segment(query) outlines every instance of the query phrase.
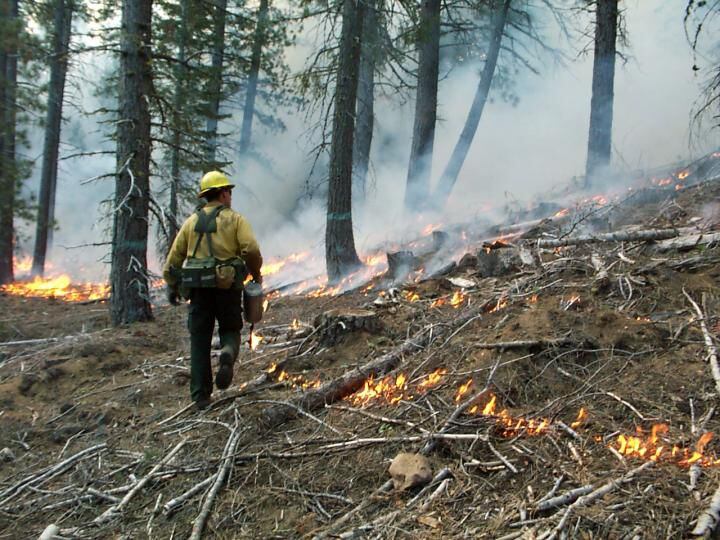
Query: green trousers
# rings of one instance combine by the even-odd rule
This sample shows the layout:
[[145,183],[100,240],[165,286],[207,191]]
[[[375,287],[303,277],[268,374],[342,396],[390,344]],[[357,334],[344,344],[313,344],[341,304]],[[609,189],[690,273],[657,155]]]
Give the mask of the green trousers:
[[242,315],[242,289],[232,289],[200,288],[193,289],[190,298],[188,321],[188,325],[191,341],[191,375],[190,388],[192,401],[197,401],[209,398],[213,390],[212,371],[210,358],[212,338],[216,319],[218,324],[220,342],[222,347],[230,347],[233,352],[233,363],[238,355],[240,347],[240,332],[243,326]]

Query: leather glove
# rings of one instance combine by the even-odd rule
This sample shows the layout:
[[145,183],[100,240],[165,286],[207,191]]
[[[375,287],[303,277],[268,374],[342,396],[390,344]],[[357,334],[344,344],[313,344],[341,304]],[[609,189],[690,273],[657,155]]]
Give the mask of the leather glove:
[[166,291],[167,295],[167,300],[171,305],[176,306],[180,304],[180,297],[177,289],[172,287],[168,286]]

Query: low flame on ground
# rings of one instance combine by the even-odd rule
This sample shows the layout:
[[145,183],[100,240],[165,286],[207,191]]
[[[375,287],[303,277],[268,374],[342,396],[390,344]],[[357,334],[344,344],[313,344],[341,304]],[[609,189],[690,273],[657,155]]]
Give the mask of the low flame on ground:
[[274,377],[279,382],[286,382],[293,388],[305,390],[320,387],[322,383],[319,379],[314,380],[310,380],[301,375],[292,375],[281,369],[278,369],[277,363],[272,363],[266,372]]
[[[395,376],[387,376],[380,380],[376,380],[372,377],[365,381],[363,388],[345,399],[355,406],[364,407],[376,403],[381,403],[393,405],[401,401],[411,401],[415,396],[409,388],[407,374],[401,373]],[[447,373],[447,369],[439,368],[425,376],[415,386],[415,391],[421,394],[438,385]]]
[[496,304],[489,312],[490,313],[494,313],[499,311],[505,308],[508,304],[508,300],[506,297],[502,297],[500,298],[499,298]]
[[670,463],[682,466],[689,466],[695,464],[701,467],[711,467],[720,465],[720,459],[713,454],[706,454],[705,449],[714,436],[712,432],[705,433],[698,439],[694,450],[674,444],[672,445],[662,440],[662,436],[668,434],[669,428],[667,424],[654,424],[648,434],[639,426],[635,435],[619,435],[613,446],[618,452],[624,456],[665,463]]
[[457,309],[458,308],[464,303],[465,299],[465,294],[461,291],[455,291],[450,301],[450,303],[453,307]]

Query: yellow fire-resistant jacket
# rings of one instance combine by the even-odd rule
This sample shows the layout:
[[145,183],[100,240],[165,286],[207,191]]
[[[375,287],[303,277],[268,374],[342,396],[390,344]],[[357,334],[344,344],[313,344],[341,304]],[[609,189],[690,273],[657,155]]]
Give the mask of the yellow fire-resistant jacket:
[[[237,257],[241,257],[255,280],[259,281],[261,277],[262,258],[259,246],[249,223],[243,216],[229,208],[224,208],[216,218],[217,232],[212,233],[212,245],[215,258],[222,261]],[[197,213],[193,213],[183,224],[174,241],[163,269],[163,277],[169,286],[176,286],[177,278],[171,274],[170,268],[180,269],[185,259],[191,256],[197,242],[199,234],[194,230],[198,219]],[[199,258],[210,257],[206,233],[201,242],[195,256]],[[207,204],[203,210],[208,213],[221,203],[214,201]]]

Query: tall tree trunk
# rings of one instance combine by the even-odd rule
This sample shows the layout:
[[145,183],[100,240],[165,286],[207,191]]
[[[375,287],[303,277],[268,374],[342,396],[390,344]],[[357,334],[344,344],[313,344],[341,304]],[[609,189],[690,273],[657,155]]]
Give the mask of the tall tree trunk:
[[335,88],[332,140],[330,154],[329,181],[326,232],[326,265],[329,282],[334,283],[361,265],[355,247],[352,220],[352,162],[355,115],[358,81],[358,67],[360,54],[364,5],[364,0],[343,0],[343,17],[339,51],[339,62]]
[[443,208],[457,180],[458,176],[466,158],[481,119],[488,96],[495,71],[505,25],[511,0],[503,0],[502,5],[496,4],[496,11],[493,23],[493,30],[482,74],[477,87],[473,102],[461,134],[435,191],[432,204],[438,208]]
[[357,112],[354,139],[353,162],[353,190],[356,202],[364,200],[366,193],[366,182],[369,165],[369,159],[374,127],[374,78],[378,52],[378,20],[376,8],[377,0],[366,0],[365,7],[360,58],[357,104]]
[[437,109],[437,100],[439,65],[440,20],[441,0],[422,0],[418,33],[419,47],[417,82],[417,90],[412,144],[408,170],[405,198],[405,209],[412,210],[424,207],[429,195],[429,190]]
[[57,181],[58,160],[65,84],[68,62],[68,50],[70,41],[73,10],[72,0],[56,0],[54,9],[53,52],[50,64],[50,82],[48,92],[47,112],[44,139],[44,147],[41,173],[32,274],[41,277],[44,273],[47,251],[51,247],[49,236],[53,227],[54,205]]
[[253,43],[250,68],[247,86],[246,97],[243,112],[243,119],[239,149],[241,154],[246,153],[251,143],[252,127],[253,118],[255,113],[255,103],[257,92],[257,88],[262,56],[262,51],[265,44],[267,25],[269,4],[268,0],[260,0],[260,4],[258,10],[257,20]]
[[207,138],[207,170],[218,168],[217,157],[217,134],[220,104],[222,97],[222,88],[225,40],[225,35],[227,4],[227,0],[215,0],[214,21],[214,29],[213,33],[214,39],[211,64],[212,72],[209,88],[210,99],[206,124]]
[[[0,126],[0,285],[14,281],[14,266],[13,262],[14,248],[14,205],[17,170],[15,155],[17,56],[16,26],[12,35],[5,35],[0,46],[0,118],[2,122]],[[16,24],[18,16],[18,0],[0,0],[0,19],[12,18]]]
[[618,18],[618,0],[597,0],[596,7],[596,23],[590,122],[586,168],[586,182],[588,186],[596,181],[598,175],[610,164],[611,156],[611,142],[613,113],[615,64]]
[[184,98],[184,90],[186,70],[185,66],[187,41],[188,9],[188,0],[180,0],[180,19],[178,23],[178,61],[174,70],[175,85],[173,103],[172,137],[171,154],[170,160],[171,164],[168,231],[168,244],[171,245],[178,231],[178,194],[181,181],[180,158],[180,150],[182,143],[182,125]]
[[124,0],[122,7],[122,21],[120,42],[119,113],[117,132],[117,172],[115,196],[111,275],[111,318],[114,325],[152,319],[149,297],[146,254],[148,238],[150,153],[151,155],[150,120],[147,98],[151,90],[151,24],[152,0]]

